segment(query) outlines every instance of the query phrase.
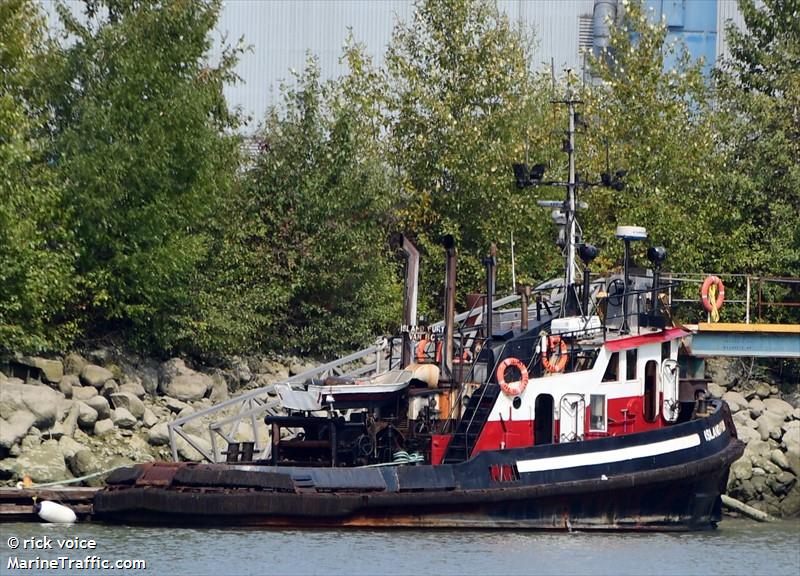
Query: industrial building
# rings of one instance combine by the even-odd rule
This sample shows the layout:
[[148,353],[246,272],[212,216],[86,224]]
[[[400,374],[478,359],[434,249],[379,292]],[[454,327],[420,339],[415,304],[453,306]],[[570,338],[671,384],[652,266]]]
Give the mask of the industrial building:
[[[253,120],[247,128],[251,131],[270,105],[279,101],[281,82],[293,82],[292,71],[302,71],[310,53],[318,58],[323,78],[335,77],[345,71],[340,61],[343,47],[350,31],[372,56],[376,65],[380,65],[397,22],[410,20],[415,4],[410,0],[230,0],[224,3],[217,29],[215,51],[225,42],[235,44],[240,38],[251,48],[241,56],[237,69],[241,82],[226,89],[229,104],[238,107]],[[553,68],[558,74],[567,69],[583,73],[587,53],[605,41],[603,28],[608,16],[618,16],[624,0],[497,0],[498,8],[535,37],[531,65],[532,69]],[[645,6],[654,20],[664,20],[668,27],[668,41],[677,40],[683,41],[694,58],[703,58],[709,70],[726,51],[725,26],[729,20],[740,27],[742,23],[735,0],[645,0]],[[71,0],[67,3],[76,11],[80,11],[81,2]],[[51,4],[47,11],[54,13]]]

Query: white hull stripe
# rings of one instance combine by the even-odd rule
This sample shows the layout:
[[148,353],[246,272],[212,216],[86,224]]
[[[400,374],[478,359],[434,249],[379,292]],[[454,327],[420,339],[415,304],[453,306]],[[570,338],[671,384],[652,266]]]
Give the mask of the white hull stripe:
[[526,460],[517,461],[518,472],[525,473],[588,466],[644,458],[678,451],[698,446],[702,442],[698,433],[682,437],[648,444],[599,452],[594,452],[555,457]]

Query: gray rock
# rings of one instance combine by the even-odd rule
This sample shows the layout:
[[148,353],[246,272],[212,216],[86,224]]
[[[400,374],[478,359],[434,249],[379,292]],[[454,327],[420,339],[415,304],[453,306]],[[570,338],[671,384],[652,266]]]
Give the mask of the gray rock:
[[163,393],[174,398],[185,401],[191,401],[198,400],[204,397],[212,384],[211,378],[206,375],[194,372],[193,374],[182,374],[177,376],[164,385],[163,389]]
[[745,448],[745,454],[751,456],[768,457],[772,449],[768,442],[760,440],[755,440],[748,442]]
[[[746,444],[754,440],[761,441],[761,436],[758,431],[753,428],[746,426],[741,426],[737,425],[736,428],[739,439],[746,443]],[[744,413],[745,412],[741,412],[736,415]]]
[[[77,477],[87,476],[104,470],[103,464],[99,458],[91,451],[87,449],[83,449],[78,452],[69,460],[70,468],[73,473]],[[88,485],[101,486],[103,482],[101,478],[98,477],[87,480]]]
[[800,456],[788,452],[783,454],[788,462],[788,469],[796,476],[800,476]]
[[778,496],[787,495],[796,482],[796,477],[788,471],[783,471],[773,475],[767,480],[767,484],[772,492]]
[[752,419],[749,410],[741,410],[733,415],[733,420],[737,430],[739,430],[746,427],[755,429],[757,425],[756,421]]
[[794,408],[794,409],[792,413],[792,419],[800,421],[800,408]]
[[146,407],[143,414],[142,419],[144,425],[150,428],[158,424],[159,420],[158,418],[151,409]]
[[[205,457],[186,440],[180,435],[176,435],[176,445],[179,456],[184,460],[197,462],[205,460]],[[189,434],[187,434],[190,440],[196,445],[203,449],[206,453],[211,454],[212,448],[208,440]]]
[[115,408],[125,408],[135,419],[140,419],[144,416],[145,410],[145,404],[136,396],[129,392],[117,392],[119,393],[112,394],[110,398]]
[[58,442],[60,450],[67,461],[71,458],[78,452],[86,449],[86,447],[70,437],[65,435],[60,438]]
[[749,480],[752,476],[753,468],[749,458],[741,458],[731,465],[730,472],[733,477],[738,480],[743,481]]
[[72,398],[73,388],[80,385],[78,376],[73,375],[64,375],[58,385],[58,390],[67,398]]
[[732,391],[727,391],[722,397],[728,404],[731,410],[731,412],[735,413],[748,406],[748,403],[744,396],[738,392]]
[[10,419],[0,418],[0,447],[7,449],[11,448],[23,438],[34,424],[36,420],[35,416],[27,410],[21,410],[11,415]]
[[109,380],[103,385],[100,391],[100,394],[105,397],[109,399],[112,394],[119,392],[119,386],[115,380]]
[[96,388],[89,386],[78,386],[72,388],[72,398],[76,400],[80,400],[84,401],[90,398],[98,395],[98,391]]
[[81,381],[86,385],[99,389],[109,380],[113,379],[114,377],[113,373],[108,369],[92,364],[88,364],[81,370],[80,377]]
[[36,426],[43,429],[49,428],[55,423],[58,408],[58,404],[62,397],[60,393],[46,386],[36,385],[20,384],[7,380],[0,385],[0,418],[9,421],[14,413],[21,411],[30,412],[34,417]]
[[16,361],[21,364],[39,369],[41,371],[43,379],[47,382],[56,384],[60,381],[64,374],[64,368],[62,362],[58,360],[52,360],[38,357],[24,356],[16,357]]
[[776,465],[770,461],[769,457],[757,457],[753,459],[752,464],[754,468],[759,468],[764,471],[768,475],[774,475],[780,473],[781,469]]
[[141,383],[133,381],[127,381],[119,386],[119,392],[126,392],[132,394],[140,399],[144,398],[146,394],[145,390]]
[[132,429],[138,420],[125,408],[120,407],[113,410],[111,416],[112,421],[116,427],[124,429]]
[[93,408],[84,402],[78,400],[76,403],[79,409],[78,420],[77,418],[78,424],[82,429],[89,430],[93,430],[98,419],[98,412]]
[[164,397],[164,404],[172,413],[178,413],[190,405],[184,402],[174,398],[168,397]]
[[35,483],[43,483],[67,480],[72,477],[67,467],[57,441],[51,440],[21,453],[14,462],[15,477],[20,478],[26,475]]
[[779,449],[775,449],[770,452],[770,460],[776,465],[782,469],[787,470],[790,468],[788,460],[785,454]]
[[158,423],[148,430],[148,440],[149,444],[156,446],[166,445],[169,444],[169,437],[168,424],[165,422]]
[[114,430],[114,422],[109,418],[105,418],[107,419],[98,420],[94,427],[94,436],[102,436],[111,432]]
[[221,374],[217,373],[212,376],[212,381],[210,397],[211,404],[215,404],[229,399],[228,385],[224,378]]
[[781,438],[782,435],[781,424],[783,420],[782,416],[773,412],[766,411],[756,420],[757,424],[757,429],[761,436],[762,440],[766,440],[771,437],[777,440]]
[[[781,446],[787,454],[793,454],[800,457],[800,427],[796,426],[788,426],[784,434],[783,434]],[[799,421],[793,421],[788,424],[794,424]]]
[[101,419],[110,418],[110,405],[108,401],[105,397],[99,395],[95,395],[85,401],[86,404],[96,410],[98,414],[98,418]]
[[725,388],[711,381],[708,385],[708,391],[711,396],[715,398],[721,398],[725,394],[726,390]]
[[794,408],[787,402],[778,398],[766,398],[763,402],[765,409],[780,416],[783,421],[790,418]]
[[781,514],[784,517],[794,517],[800,515],[800,483],[796,482],[787,495],[780,502]]
[[42,444],[42,439],[41,435],[35,427],[31,427],[31,432],[23,438],[20,442],[20,447],[24,453],[24,451],[28,451]]
[[755,395],[762,399],[766,399],[770,396],[771,392],[771,386],[763,382],[758,382],[755,387],[754,391]]
[[190,369],[186,366],[184,361],[179,358],[173,358],[166,361],[161,364],[158,369],[158,376],[159,388],[174,378]]
[[77,425],[80,412],[79,405],[78,407],[74,402],[62,424],[62,430],[65,436],[71,437],[74,435]]
[[64,370],[67,375],[79,375],[83,369],[88,363],[81,355],[73,352],[67,355],[63,360]]
[[177,414],[177,419],[180,419],[195,413],[197,411],[191,406],[187,406]]
[[765,409],[764,402],[760,399],[755,397],[749,401],[749,405],[750,415],[753,419],[757,419],[762,414]]

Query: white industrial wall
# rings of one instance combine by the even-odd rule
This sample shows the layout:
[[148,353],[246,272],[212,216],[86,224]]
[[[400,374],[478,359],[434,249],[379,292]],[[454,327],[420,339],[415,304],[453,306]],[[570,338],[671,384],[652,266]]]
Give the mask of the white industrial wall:
[[[279,101],[279,86],[282,81],[292,81],[291,70],[302,71],[309,53],[317,55],[324,78],[335,77],[345,70],[339,61],[350,28],[356,40],[364,44],[376,63],[380,65],[398,19],[407,21],[413,13],[413,2],[409,0],[227,0],[224,4],[215,39],[217,56],[223,36],[230,43],[236,43],[240,37],[253,48],[241,57],[237,71],[243,82],[225,89],[230,105],[241,107],[244,113],[254,119],[250,129],[262,118],[268,106]],[[551,63],[559,75],[566,69],[581,71],[582,57],[579,52],[579,18],[592,14],[593,0],[498,0],[498,7],[535,36],[531,65],[533,69],[550,68]],[[741,19],[734,0],[716,0],[718,4],[718,30],[723,31],[725,22],[730,19],[741,25]],[[40,0],[51,15],[52,26],[57,27],[52,0]],[[725,53],[726,47],[724,33],[717,34],[717,55]],[[82,4],[76,0],[68,0],[67,4],[75,11],[80,11]],[[690,2],[715,0],[683,0]]]

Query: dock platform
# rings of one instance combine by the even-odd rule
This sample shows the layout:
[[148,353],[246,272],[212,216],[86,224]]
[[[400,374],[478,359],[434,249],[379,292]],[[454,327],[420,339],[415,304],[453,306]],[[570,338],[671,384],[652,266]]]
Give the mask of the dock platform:
[[9,522],[20,522],[41,521],[34,509],[34,502],[45,500],[56,502],[67,506],[74,511],[80,521],[92,515],[94,494],[101,488],[93,487],[86,487],[8,488],[0,488],[0,523]]

